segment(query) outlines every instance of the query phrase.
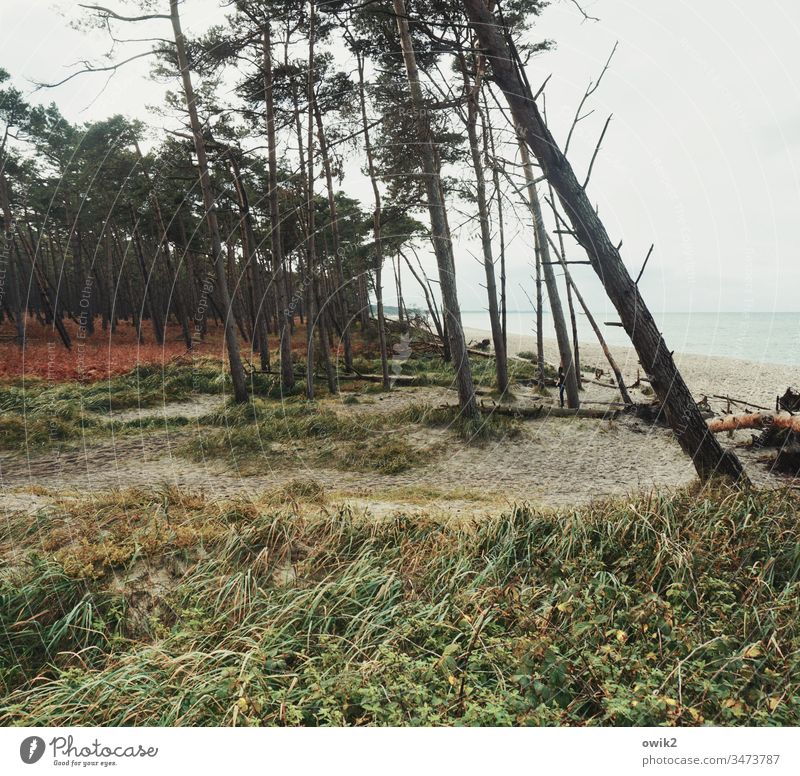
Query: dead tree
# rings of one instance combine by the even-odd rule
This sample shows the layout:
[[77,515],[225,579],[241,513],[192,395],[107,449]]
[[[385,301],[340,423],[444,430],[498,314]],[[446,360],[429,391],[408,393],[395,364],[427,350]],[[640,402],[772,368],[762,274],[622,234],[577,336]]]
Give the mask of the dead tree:
[[568,286],[574,293],[597,337],[604,354],[613,372],[623,400],[627,404],[633,403],[626,387],[622,373],[609,349],[600,329],[573,280],[568,269],[565,255],[550,241],[560,260]]
[[[553,318],[561,364],[563,368],[568,408],[577,408],[580,404],[578,389],[576,366],[559,294],[557,282],[550,257],[546,231],[527,146],[521,139],[519,144],[526,181],[530,208],[538,241],[540,260]],[[538,304],[541,310],[541,300]]]
[[484,0],[463,0],[464,7],[484,52],[490,60],[493,78],[503,91],[516,124],[523,130],[525,140],[540,164],[543,174],[556,191],[571,225],[573,235],[586,252],[637,351],[642,365],[652,378],[652,386],[663,406],[668,420],[683,450],[690,456],[701,479],[707,480],[715,475],[724,475],[747,483],[747,478],[740,462],[734,454],[724,450],[708,429],[649,310],[586,193],[587,180],[582,184],[544,122],[536,104],[508,31],[497,19]]
[[711,419],[707,423],[709,431],[713,433],[718,433],[743,429],[753,429],[770,427],[787,429],[800,434],[800,416],[792,415],[787,412],[770,413],[766,412],[750,413],[733,414]]

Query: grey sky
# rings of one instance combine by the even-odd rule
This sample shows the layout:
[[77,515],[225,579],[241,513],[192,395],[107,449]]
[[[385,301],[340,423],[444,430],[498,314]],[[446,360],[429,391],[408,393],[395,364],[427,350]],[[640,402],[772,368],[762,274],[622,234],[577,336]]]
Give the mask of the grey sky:
[[[557,138],[563,141],[578,102],[590,79],[597,76],[615,41],[620,41],[612,66],[590,105],[596,112],[580,125],[571,158],[581,176],[608,113],[615,114],[589,186],[613,239],[624,239],[623,258],[636,273],[652,241],[656,247],[641,285],[647,299],[655,311],[798,311],[800,278],[800,58],[800,6],[794,0],[705,0],[701,3],[652,0],[596,0],[585,5],[601,22],[584,22],[569,1],[557,0],[545,13],[533,35],[555,39],[558,50],[538,57],[529,67],[529,79],[536,85],[552,72],[547,91],[549,120]],[[76,60],[97,56],[108,47],[102,34],[77,32],[66,21],[78,16],[77,4],[27,0],[4,0],[0,6],[0,62],[24,90],[24,79],[58,80]],[[159,103],[163,88],[147,79],[148,65],[139,62],[119,73],[102,93],[103,76],[83,78],[33,99],[55,100],[70,120],[83,121],[121,112],[161,124],[163,119],[148,114],[144,106]],[[528,307],[521,285],[530,291],[531,245],[526,229],[509,248],[509,308]],[[459,282],[464,310],[483,307],[482,268],[467,253],[476,246],[464,239],[458,249]],[[222,19],[215,0],[188,0],[183,14],[190,32]],[[591,305],[601,313],[607,309],[601,286],[588,268],[578,267],[574,273]],[[356,175],[348,186],[357,192],[363,189]]]

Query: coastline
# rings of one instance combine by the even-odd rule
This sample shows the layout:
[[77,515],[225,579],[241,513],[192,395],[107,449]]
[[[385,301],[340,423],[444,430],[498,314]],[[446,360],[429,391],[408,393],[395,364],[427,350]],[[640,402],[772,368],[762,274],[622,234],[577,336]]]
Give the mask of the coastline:
[[[725,399],[714,399],[715,394],[770,408],[774,407],[776,396],[782,394],[790,386],[800,386],[800,366],[790,366],[783,364],[768,364],[720,356],[705,356],[675,352],[674,356],[676,364],[697,401],[706,396],[714,409],[719,411],[727,405]],[[597,366],[607,374],[611,371],[598,342],[580,341],[579,345],[582,373],[593,372]],[[633,347],[609,346],[628,385],[636,381],[637,369],[644,375]],[[526,351],[536,352],[536,337],[532,335],[515,335],[508,338],[508,352],[510,356]],[[545,361],[558,364],[557,344],[555,338],[544,338]],[[467,341],[491,338],[491,332],[481,329],[464,327]],[[591,384],[587,386],[587,394],[595,394]]]

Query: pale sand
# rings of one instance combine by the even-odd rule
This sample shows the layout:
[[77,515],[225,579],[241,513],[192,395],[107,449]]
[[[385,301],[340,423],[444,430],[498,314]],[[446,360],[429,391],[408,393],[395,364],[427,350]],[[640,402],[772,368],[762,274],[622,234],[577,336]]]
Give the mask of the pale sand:
[[[612,423],[613,433],[605,430],[606,423],[586,421],[584,433],[570,441],[574,446],[574,460],[563,461],[562,451],[551,446],[545,464],[556,478],[562,465],[573,483],[573,502],[580,502],[594,497],[612,496],[653,487],[668,488],[690,484],[695,480],[694,469],[668,430],[649,427],[630,418],[622,418]],[[728,409],[727,401],[713,396],[729,397],[751,403],[751,407],[774,408],[777,395],[783,394],[788,386],[800,387],[800,367],[759,363],[721,357],[674,353],[679,370],[697,401],[707,397],[712,409],[719,415]],[[721,434],[717,438],[740,457],[753,481],[758,485],[772,487],[798,484],[796,479],[772,473],[769,468],[770,451],[750,449],[749,444],[755,433],[740,430],[731,435]],[[603,382],[608,382],[611,370],[599,344],[594,342],[582,342],[580,348],[584,388],[580,397],[585,406],[600,406],[600,402],[619,401],[620,395],[614,387],[591,383],[595,366],[604,370]],[[645,375],[633,347],[613,347],[611,351],[628,385],[634,384],[638,373]],[[508,341],[509,356],[516,355],[522,351],[536,352],[536,339],[533,335],[515,336]],[[545,338],[544,342],[545,360],[553,364],[559,363],[556,339]],[[468,341],[490,338],[489,331],[466,328],[465,333]],[[653,397],[632,389],[631,394],[634,401],[649,401]],[[733,410],[744,408],[733,404]]]
[[[483,445],[466,445],[451,430],[418,426],[374,432],[400,435],[420,451],[430,450],[429,459],[421,465],[395,475],[347,471],[310,465],[301,451],[288,449],[284,465],[277,469],[268,464],[255,476],[243,476],[220,460],[192,462],[176,454],[180,446],[195,430],[190,426],[173,433],[145,433],[100,440],[86,439],[86,445],[56,453],[0,453],[0,511],[37,511],[48,499],[36,490],[95,492],[113,488],[174,486],[220,498],[253,495],[280,488],[297,479],[315,480],[328,493],[326,510],[342,502],[375,515],[399,512],[441,512],[463,516],[494,513],[515,503],[527,502],[541,506],[562,507],[655,489],[666,491],[696,482],[694,469],[668,430],[623,415],[613,420],[544,417],[520,423],[520,434]],[[784,366],[768,366],[723,358],[682,355],[675,358],[696,399],[709,394],[727,395],[771,408],[787,386],[800,383],[800,369]],[[455,405],[455,391],[439,387],[402,388],[387,394],[362,395],[357,404],[343,404],[343,395],[322,402],[358,424],[360,414],[395,411],[411,404]],[[764,459],[772,453],[747,449],[750,431],[718,436],[723,445],[735,448],[755,483],[770,487],[795,484],[790,478],[772,475]],[[217,399],[205,397],[195,406],[178,403],[136,412],[136,416],[183,415],[193,419]],[[616,388],[586,382],[581,397],[586,407],[619,399]],[[530,406],[557,402],[555,389],[545,398],[519,385],[514,390],[516,404]],[[613,349],[628,384],[634,382],[638,363],[633,349]],[[591,373],[596,364],[609,373],[599,346],[588,343],[582,346],[582,361]],[[535,338],[528,336],[509,341],[511,355],[523,350],[535,351]],[[546,341],[546,359],[557,361],[554,341]],[[482,340],[489,334],[471,328],[468,339]],[[641,391],[631,391],[635,402],[649,399]],[[711,401],[717,412],[725,408],[725,401]],[[480,400],[491,402],[484,389]]]

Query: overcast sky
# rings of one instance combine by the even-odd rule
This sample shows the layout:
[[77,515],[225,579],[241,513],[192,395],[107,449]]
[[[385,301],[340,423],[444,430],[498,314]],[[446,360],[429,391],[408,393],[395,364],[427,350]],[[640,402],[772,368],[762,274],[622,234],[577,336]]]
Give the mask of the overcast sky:
[[[584,5],[600,22],[585,22],[568,0],[554,0],[533,32],[534,38],[553,38],[558,49],[534,59],[527,74],[534,85],[552,73],[547,92],[549,121],[562,144],[576,106],[590,79],[596,77],[616,40],[620,43],[610,69],[590,105],[596,112],[581,124],[570,158],[581,177],[607,114],[615,114],[588,188],[614,241],[623,240],[623,259],[636,274],[651,242],[656,247],[640,286],[653,311],[800,311],[800,45],[800,4],[795,0],[705,0],[697,2],[650,0],[591,0]],[[0,65],[12,73],[19,88],[30,89],[26,80],[57,81],[78,60],[98,57],[108,46],[102,34],[73,31],[67,23],[80,15],[76,3],[35,0],[2,0],[0,7]],[[148,66],[139,62],[117,74],[103,91],[103,76],[85,77],[45,94],[31,94],[32,101],[56,101],[69,120],[84,121],[122,112],[160,126],[165,120],[148,112],[147,105],[159,103],[164,88],[147,78]],[[531,251],[528,231],[514,240],[509,250],[509,308],[528,308],[522,287],[531,292]],[[483,307],[482,269],[469,254],[476,246],[465,239],[458,247],[457,258],[463,309]],[[183,14],[190,34],[223,19],[216,0],[187,0]],[[588,268],[577,267],[575,275],[591,305],[604,313],[606,301],[599,282]],[[349,184],[350,190],[368,195],[357,174]],[[569,246],[572,258],[584,258]]]

